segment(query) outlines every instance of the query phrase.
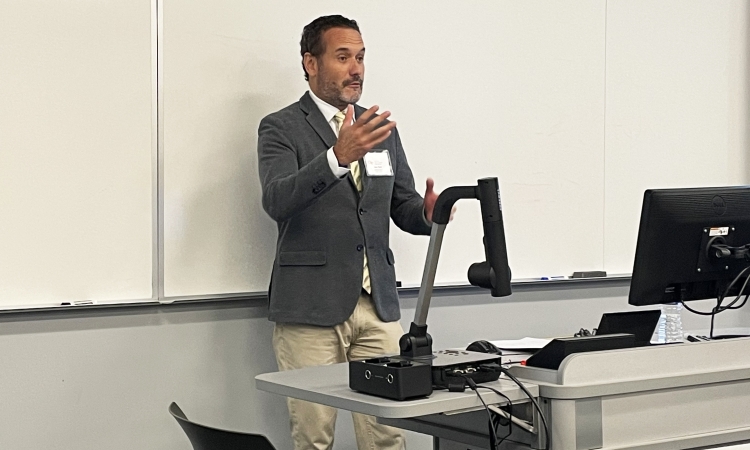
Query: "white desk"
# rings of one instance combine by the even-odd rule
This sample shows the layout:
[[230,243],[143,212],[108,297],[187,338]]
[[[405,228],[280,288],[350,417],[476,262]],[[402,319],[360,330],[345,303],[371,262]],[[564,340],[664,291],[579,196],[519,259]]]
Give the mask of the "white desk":
[[[550,426],[553,450],[603,449],[608,450],[632,449],[645,450],[686,449],[750,442],[750,338],[575,354],[567,357],[557,371],[520,366],[512,368],[516,376],[529,381],[527,386],[533,395],[538,395]],[[430,398],[401,402],[382,399],[351,391],[348,387],[347,365],[334,365],[287,372],[264,374],[255,378],[258,389],[384,418],[382,422],[439,437],[435,442],[436,448],[455,448],[450,441],[466,443],[461,448],[486,448],[486,420],[481,418],[480,403],[473,392],[455,393],[436,391]],[[522,391],[509,381],[503,380],[496,384],[513,402],[525,400]],[[500,402],[501,398],[488,391],[481,393],[488,403]],[[538,448],[538,440],[526,439],[527,443]],[[519,448],[523,446],[510,445],[502,448]]]
[[[430,397],[404,401],[396,401],[377,397],[353,391],[348,386],[348,364],[344,363],[283,372],[261,374],[256,377],[256,387],[261,390],[281,395],[305,400],[351,411],[388,419],[407,418],[472,409],[481,408],[482,404],[473,391],[468,390],[462,393],[443,391],[434,391]],[[507,380],[499,380],[488,385],[502,392],[513,402],[523,402],[527,397],[519,387]],[[503,403],[504,399],[491,391],[481,390],[482,398],[489,404]],[[526,387],[534,396],[538,395],[538,389],[531,384]]]
[[[378,417],[379,422],[434,436],[434,449],[460,448],[452,446],[454,441],[464,443],[462,450],[470,446],[481,448],[488,443],[487,416],[475,392],[469,390],[462,392],[434,391],[430,397],[404,401],[389,400],[353,391],[348,386],[348,363],[289,371],[263,374],[256,376],[256,387],[261,390]],[[516,406],[518,412],[528,400],[523,391],[514,383],[505,378],[485,385],[504,393]],[[506,400],[491,391],[480,388],[482,399],[488,404],[503,404]],[[519,441],[530,441],[532,436],[517,429]],[[532,396],[538,396],[538,388],[533,384],[525,384]],[[528,444],[520,447],[503,447],[504,449],[519,448],[528,448]]]

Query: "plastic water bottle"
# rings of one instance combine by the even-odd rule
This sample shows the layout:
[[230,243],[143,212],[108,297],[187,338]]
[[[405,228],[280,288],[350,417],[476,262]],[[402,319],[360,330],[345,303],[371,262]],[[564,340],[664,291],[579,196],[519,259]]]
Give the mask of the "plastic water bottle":
[[659,342],[672,343],[683,342],[683,330],[681,317],[682,307],[682,303],[671,303],[662,305],[662,318],[659,323],[658,334]]
[[656,343],[662,344],[666,343],[666,320],[665,315],[663,309],[657,324],[655,335]]

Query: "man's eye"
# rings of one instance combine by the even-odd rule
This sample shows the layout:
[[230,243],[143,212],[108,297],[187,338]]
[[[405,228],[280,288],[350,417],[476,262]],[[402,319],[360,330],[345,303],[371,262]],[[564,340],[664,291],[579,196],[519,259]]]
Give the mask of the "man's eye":
[[341,62],[345,62],[347,58],[346,56],[339,56],[338,59]]
[[357,61],[359,62],[363,62],[364,58],[363,56],[359,56],[358,58],[357,56]]

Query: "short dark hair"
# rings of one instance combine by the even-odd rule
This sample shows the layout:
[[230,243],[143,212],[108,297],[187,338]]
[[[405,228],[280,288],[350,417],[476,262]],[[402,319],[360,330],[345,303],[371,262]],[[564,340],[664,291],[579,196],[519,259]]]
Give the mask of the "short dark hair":
[[309,80],[309,76],[304,66],[304,55],[308,53],[317,58],[323,54],[325,50],[323,47],[323,41],[322,37],[324,32],[332,28],[349,28],[360,32],[357,22],[339,15],[332,15],[328,16],[322,16],[314,20],[304,27],[300,43],[300,49],[305,80]]

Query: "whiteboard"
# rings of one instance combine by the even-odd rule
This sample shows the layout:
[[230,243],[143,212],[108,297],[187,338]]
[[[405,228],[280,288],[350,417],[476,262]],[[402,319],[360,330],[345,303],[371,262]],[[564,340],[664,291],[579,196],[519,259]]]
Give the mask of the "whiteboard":
[[[300,65],[299,42],[302,27],[319,15],[339,13],[359,21],[367,51],[363,106],[378,105],[393,112],[420,192],[427,177],[436,178],[436,188],[475,184],[478,178],[496,176],[500,179],[509,257],[515,279],[567,274],[577,270],[607,270],[610,274],[631,272],[642,190],[652,187],[736,184],[748,182],[747,149],[747,1],[576,1],[364,2],[332,4],[328,2],[192,1],[164,1],[165,260],[163,289],[167,297],[266,291],[276,242],[276,226],[261,209],[256,157],[257,125],[261,118],[297,100],[307,88]],[[466,284],[466,268],[483,257],[480,214],[477,202],[460,201],[455,220],[447,227],[436,284]],[[398,279],[407,286],[420,284],[428,240],[403,233],[393,226],[391,237]]]
[[735,185],[750,183],[749,135],[750,127],[750,43],[748,31],[750,8],[747,1],[731,1],[630,0],[608,2],[607,27],[607,82],[605,160],[605,268],[616,273],[631,273],[644,189],[651,188]]
[[[603,71],[604,43],[603,2],[591,0],[572,6],[552,3],[476,2],[436,9],[431,2],[399,3],[399,15],[375,2],[347,4],[341,13],[359,19],[368,53],[363,105],[378,104],[394,113],[420,191],[428,175],[435,178],[438,188],[476,183],[478,177],[500,176],[510,252],[519,275],[584,266],[601,267],[603,238],[601,225],[591,247],[578,249],[581,238],[558,242],[556,250],[577,248],[566,260],[539,257],[549,239],[562,226],[572,226],[584,217],[601,223],[603,184]],[[165,295],[170,296],[266,290],[275,246],[275,224],[262,212],[256,161],[256,127],[262,117],[297,100],[307,88],[301,72],[298,42],[302,26],[320,14],[333,13],[328,2],[309,2],[270,7],[263,2],[192,2],[190,9],[177,2],[165,3],[165,227]],[[465,283],[464,272],[470,263],[483,258],[478,204],[459,205],[459,213],[447,232],[437,277],[443,283]],[[407,284],[419,284],[428,240],[406,235],[394,228],[392,239],[398,278]],[[565,206],[569,198],[591,196],[594,208],[575,208],[578,217]],[[563,160],[570,168],[599,168],[583,181],[577,174],[558,170]],[[445,39],[444,29],[460,28],[454,39]],[[413,17],[433,26],[415,28]],[[474,110],[471,118],[461,110]],[[436,54],[450,55],[449,62]],[[558,221],[538,220],[557,216]]]
[[[381,102],[392,106],[415,177],[422,186],[427,176],[435,178],[438,189],[454,185],[469,185],[484,177],[499,177],[508,252],[514,279],[556,274],[602,267],[603,228],[587,226],[601,221],[603,202],[602,112],[604,104],[604,3],[600,1],[569,2],[470,2],[466,8],[445,8],[426,20],[435,25],[416,34],[408,18],[424,14],[425,4],[405,14],[398,41],[426,51],[398,51],[387,46],[394,32],[372,34],[380,37],[370,46],[387,48],[379,60],[369,62],[378,76],[367,88],[367,98],[386,98]],[[472,263],[484,260],[481,218],[477,201],[458,202],[455,220],[447,227],[436,276],[437,284],[467,284],[466,271]],[[397,276],[408,286],[420,283],[428,240],[402,234],[393,227],[392,244],[396,258]],[[415,75],[388,80],[396,67],[416,67]],[[446,41],[445,32],[454,28],[460,23],[460,32],[444,46],[436,43]],[[586,233],[569,232],[586,226]]]
[[103,303],[150,299],[152,295],[153,216],[152,165],[152,5],[150,0],[124,0],[60,2],[38,0],[0,1],[0,212],[0,307],[9,308],[92,299]]

